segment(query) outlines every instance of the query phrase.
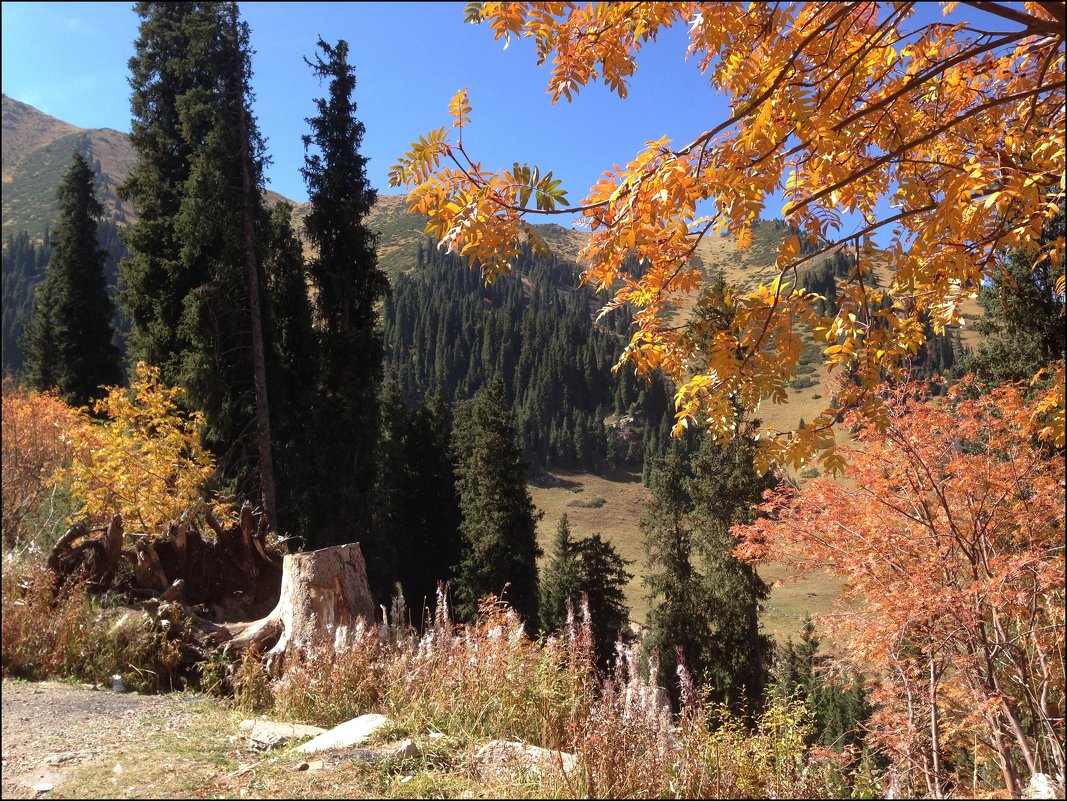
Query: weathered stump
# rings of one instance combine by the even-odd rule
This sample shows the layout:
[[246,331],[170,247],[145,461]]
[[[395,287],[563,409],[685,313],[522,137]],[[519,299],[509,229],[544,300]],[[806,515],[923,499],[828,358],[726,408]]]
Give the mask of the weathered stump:
[[238,624],[227,627],[235,634],[227,646],[233,651],[242,652],[254,647],[261,653],[265,651],[273,672],[278,673],[285,660],[295,653],[306,654],[310,645],[333,637],[335,644],[348,632],[352,631],[361,619],[368,625],[374,623],[375,609],[367,580],[365,563],[359,545],[354,543],[330,547],[307,553],[285,555],[283,560],[280,596],[274,610],[263,619],[247,624]]

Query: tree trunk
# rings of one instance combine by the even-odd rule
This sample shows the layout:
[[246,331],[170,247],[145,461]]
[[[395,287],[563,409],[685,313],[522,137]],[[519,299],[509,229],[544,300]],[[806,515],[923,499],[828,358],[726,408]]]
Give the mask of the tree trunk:
[[361,619],[367,626],[374,622],[375,608],[368,584],[365,565],[360,546],[356,543],[330,547],[307,553],[285,555],[283,560],[280,598],[274,610],[265,618],[248,624],[236,624],[228,627],[235,634],[228,644],[232,651],[243,652],[251,648],[266,649],[271,672],[279,675],[285,661],[294,654],[306,655],[310,647],[317,644],[340,645]]
[[[243,228],[245,245],[251,327],[261,497],[264,509],[271,524],[277,526],[276,499],[271,443],[271,436],[259,286],[259,273],[256,254],[256,239],[252,214],[254,188],[251,179],[251,161],[252,157],[245,102],[246,76],[242,51],[237,47],[234,66],[239,90],[237,99],[242,181]],[[231,10],[235,41],[240,42],[235,4]]]

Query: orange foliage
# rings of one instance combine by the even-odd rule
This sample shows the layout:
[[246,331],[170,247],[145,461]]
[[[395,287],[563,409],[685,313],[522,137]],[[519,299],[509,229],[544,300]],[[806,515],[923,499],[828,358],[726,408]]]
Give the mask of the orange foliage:
[[[822,345],[828,366],[854,369],[860,384],[843,390],[837,401],[881,420],[877,384],[916,353],[924,341],[924,318],[938,331],[962,322],[960,307],[998,267],[997,254],[1014,247],[1047,254],[1058,271],[1056,288],[1063,299],[1064,238],[1042,245],[1041,231],[1064,201],[1065,135],[1064,3],[945,4],[945,22],[916,23],[914,3],[562,3],[488,2],[469,4],[467,21],[488,23],[496,38],[532,38],[540,64],[551,62],[550,95],[570,100],[590,81],[601,80],[622,98],[643,45],[668,26],[683,24],[689,31],[688,57],[731,99],[730,116],[685,144],[655,138],[625,166],[611,166],[578,207],[569,210],[559,181],[529,164],[490,170],[466,152],[461,136],[474,115],[465,89],[450,104],[457,140],[444,125],[420,138],[391,170],[391,185],[408,187],[411,210],[428,215],[426,232],[482,269],[488,281],[512,268],[521,234],[539,244],[526,219],[531,214],[577,214],[593,235],[582,253],[586,281],[615,294],[607,309],[626,302],[634,306],[637,329],[623,355],[642,373],[661,368],[677,385],[678,430],[692,420],[728,439],[743,414],[766,401],[781,402],[798,362],[804,328]],[[800,237],[788,237],[778,249],[779,279],[737,299],[730,324],[702,344],[669,320],[671,293],[698,291],[703,279],[690,258],[701,239],[712,231],[732,235],[744,250],[771,194],[780,192],[788,199],[782,214],[814,248],[802,254]],[[843,465],[833,446],[837,409],[828,408],[805,428],[762,440],[758,459],[797,466],[815,453],[831,472]],[[838,313],[819,314],[819,297],[800,286],[798,268],[841,246],[857,256],[857,268],[837,293]],[[1063,441],[1063,393],[1048,395],[1049,439]],[[870,279],[875,258],[891,267],[890,285],[881,289]],[[636,279],[623,265],[631,254],[645,261],[647,269]],[[987,24],[965,19],[970,5],[998,18]],[[872,236],[888,233],[889,247],[877,253]],[[863,222],[842,232],[845,211]]]
[[849,453],[845,484],[818,478],[799,491],[780,489],[763,505],[767,518],[739,529],[739,556],[786,561],[803,571],[824,567],[846,579],[846,595],[834,619],[851,658],[878,670],[883,680],[877,699],[881,705],[872,722],[874,737],[903,765],[915,769],[927,782],[927,791],[940,796],[949,781],[946,758],[951,752],[967,751],[999,773],[1004,786],[1016,796],[1031,773],[1062,774],[1064,767],[1064,455],[1036,441],[1032,412],[1020,387],[1006,386],[981,396],[967,379],[942,404],[929,403],[912,384],[885,393],[881,422],[851,414],[859,445]]
[[2,524],[4,541],[10,545],[34,537],[39,532],[27,530],[26,521],[57,487],[59,471],[70,464],[73,453],[72,436],[88,427],[88,422],[80,412],[59,399],[55,392],[40,393],[20,389],[4,390],[2,413]]
[[200,500],[205,486],[215,470],[214,458],[203,447],[198,436],[203,416],[198,412],[184,414],[177,405],[182,389],[168,387],[161,383],[159,368],[139,363],[130,389],[111,387],[106,396],[94,403],[94,410],[104,418],[100,423],[78,429],[75,439],[76,449],[69,472],[72,493],[82,516],[102,522],[115,513],[120,513],[129,526],[133,520],[145,532],[154,532],[180,517],[182,513]]

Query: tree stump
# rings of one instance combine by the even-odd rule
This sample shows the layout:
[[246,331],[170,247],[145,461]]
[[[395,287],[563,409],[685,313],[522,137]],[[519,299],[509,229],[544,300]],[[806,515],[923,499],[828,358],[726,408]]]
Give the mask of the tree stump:
[[365,564],[359,544],[354,543],[325,548],[312,552],[286,555],[283,559],[280,597],[273,611],[266,618],[247,624],[236,624],[228,627],[234,634],[228,645],[232,651],[242,652],[254,647],[261,652],[265,650],[272,673],[278,674],[284,661],[295,653],[306,654],[310,646],[330,638],[338,646],[347,632],[351,632],[362,618],[366,626],[374,623],[375,608],[368,584]]

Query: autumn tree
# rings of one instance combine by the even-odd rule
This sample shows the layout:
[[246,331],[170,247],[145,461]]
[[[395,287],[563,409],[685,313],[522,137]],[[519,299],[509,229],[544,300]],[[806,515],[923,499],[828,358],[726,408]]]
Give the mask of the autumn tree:
[[[1000,270],[997,254],[1016,247],[1050,258],[1057,301],[1064,308],[1064,237],[1042,245],[1040,234],[1064,200],[1064,3],[946,3],[946,20],[927,22],[914,3],[716,3],[580,4],[482,2],[468,5],[467,21],[489,25],[496,39],[531,38],[540,64],[551,63],[548,94],[571,101],[589,82],[600,81],[623,98],[643,46],[671,26],[686,26],[689,61],[730,99],[729,115],[686,143],[656,133],[628,164],[609,168],[578,205],[568,209],[564,190],[550,172],[521,162],[500,170],[487,167],[465,148],[461,133],[473,123],[468,91],[458,91],[449,106],[456,138],[443,126],[422,136],[392,169],[391,183],[408,188],[410,208],[429,217],[426,232],[482,270],[488,281],[513,267],[522,233],[536,240],[525,219],[533,214],[573,214],[593,234],[581,254],[586,282],[613,294],[605,309],[629,303],[638,326],[622,355],[644,374],[660,368],[678,386],[676,431],[693,421],[728,439],[738,418],[764,402],[783,402],[800,356],[805,331],[823,347],[826,366],[853,370],[857,380],[837,393],[839,407],[856,406],[872,420],[885,419],[876,386],[920,349],[927,319],[936,333],[961,322],[960,304]],[[677,295],[698,290],[704,278],[691,257],[700,240],[713,233],[733,236],[742,251],[751,243],[753,225],[777,193],[785,195],[784,217],[798,231],[778,246],[778,279],[739,296],[731,324],[698,344],[668,314]],[[842,468],[833,433],[839,410],[828,407],[803,429],[761,439],[758,460],[798,466],[816,453],[830,471]],[[837,288],[834,311],[797,279],[803,267],[842,247],[855,257],[854,267]],[[1063,364],[1045,407],[1053,411],[1048,437],[1063,446]],[[645,267],[638,275],[627,269],[625,260],[635,255]],[[876,267],[887,275],[879,287],[872,280]]]
[[38,289],[24,339],[27,370],[31,384],[41,390],[56,389],[64,400],[76,406],[86,405],[103,393],[102,385],[118,384],[122,379],[118,348],[112,343],[114,307],[105,282],[104,266],[108,254],[98,245],[97,227],[104,210],[94,193],[94,175],[83,155],[77,152],[57,191],[60,208],[45,279]]
[[922,791],[939,798],[949,790],[951,764],[974,760],[971,793],[1000,789],[1018,796],[1032,773],[1062,774],[1064,767],[1064,455],[1040,442],[1022,389],[1009,384],[982,396],[965,379],[940,404],[929,403],[914,384],[886,390],[882,425],[853,413],[849,418],[858,444],[850,450],[846,484],[816,478],[799,491],[783,485],[762,508],[767,517],[739,529],[745,541],[740,554],[788,563],[801,571],[823,568],[845,579],[844,593],[836,613],[835,637],[855,664],[877,667],[880,684],[873,698],[876,708],[868,725],[873,739]]
[[317,56],[308,63],[317,78],[328,80],[327,97],[316,100],[316,115],[307,120],[312,132],[303,137],[306,154],[302,173],[307,184],[310,208],[303,224],[313,253],[310,263],[317,317],[321,324],[318,410],[326,423],[317,442],[323,462],[331,466],[330,500],[308,534],[315,546],[360,540],[373,561],[375,548],[385,547],[371,529],[380,412],[379,395],[383,377],[383,345],[377,307],[388,291],[388,280],[377,264],[375,236],[364,222],[377,196],[366,176],[366,158],[360,152],[365,128],[355,115],[355,72],[348,60],[349,46],[343,39],[332,46],[319,39]]

